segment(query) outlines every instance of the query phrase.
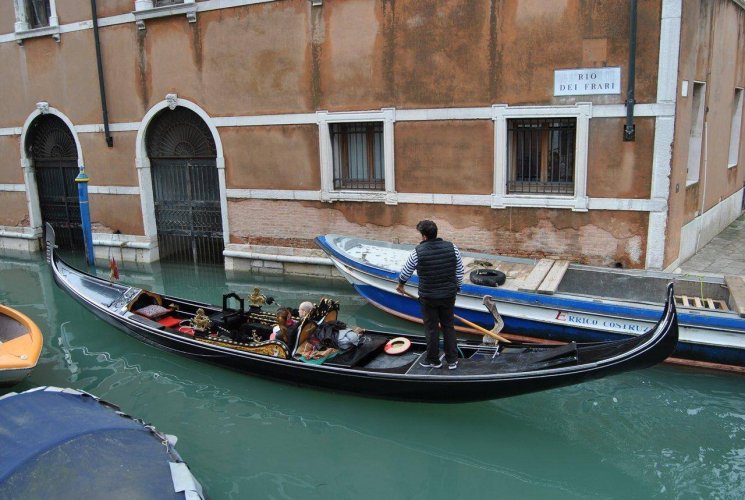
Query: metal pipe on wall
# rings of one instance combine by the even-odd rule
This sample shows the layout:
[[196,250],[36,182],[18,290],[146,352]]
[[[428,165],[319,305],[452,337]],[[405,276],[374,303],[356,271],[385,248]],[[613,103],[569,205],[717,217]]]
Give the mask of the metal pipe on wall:
[[629,60],[629,69],[628,74],[626,108],[627,114],[623,138],[624,141],[635,141],[635,126],[633,122],[635,98],[634,96],[635,78],[635,62],[637,39],[637,0],[631,0],[630,15],[630,37]]
[[99,31],[97,19],[97,7],[96,0],[91,0],[92,21],[96,53],[96,58],[98,71],[99,87],[102,109],[103,120],[105,139],[108,147],[113,147],[113,138],[110,133],[106,98],[104,81],[103,66],[100,46]]

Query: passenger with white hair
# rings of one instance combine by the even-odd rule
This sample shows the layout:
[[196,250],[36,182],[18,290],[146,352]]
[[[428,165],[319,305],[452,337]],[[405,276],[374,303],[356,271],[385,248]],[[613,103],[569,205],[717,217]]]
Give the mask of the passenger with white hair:
[[299,305],[298,312],[299,317],[301,321],[306,316],[311,312],[314,307],[312,303],[308,301],[304,301]]

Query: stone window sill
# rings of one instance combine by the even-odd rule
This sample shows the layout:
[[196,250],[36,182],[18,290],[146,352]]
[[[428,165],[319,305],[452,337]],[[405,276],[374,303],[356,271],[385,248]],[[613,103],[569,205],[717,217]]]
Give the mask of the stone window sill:
[[188,2],[190,3],[177,4],[134,11],[133,14],[135,18],[135,21],[139,29],[144,30],[145,28],[145,20],[178,15],[185,15],[190,23],[196,22],[197,8],[197,2]]
[[60,30],[59,26],[46,26],[44,27],[15,32],[15,38],[18,44],[22,44],[25,39],[50,36],[58,42],[60,41]]

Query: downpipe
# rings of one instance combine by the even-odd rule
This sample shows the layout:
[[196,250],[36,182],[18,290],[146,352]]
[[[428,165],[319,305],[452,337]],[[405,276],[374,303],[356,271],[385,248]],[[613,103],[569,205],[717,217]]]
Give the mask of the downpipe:
[[110,133],[107,104],[104,81],[103,67],[100,44],[99,33],[99,29],[97,19],[97,7],[96,0],[91,0],[92,23],[96,53],[96,58],[99,84],[99,88],[102,110],[105,140],[108,147],[113,147],[113,138]]
[[635,87],[635,64],[637,39],[637,0],[631,0],[630,21],[630,37],[629,60],[629,66],[627,88],[627,97],[625,102],[627,114],[626,115],[626,123],[624,127],[623,141],[627,142],[635,140],[635,126],[633,122],[635,99],[634,93]]

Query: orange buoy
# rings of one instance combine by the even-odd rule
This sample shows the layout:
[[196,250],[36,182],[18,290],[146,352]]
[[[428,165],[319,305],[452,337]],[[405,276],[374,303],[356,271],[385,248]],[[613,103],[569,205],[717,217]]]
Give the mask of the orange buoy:
[[397,337],[388,341],[385,346],[384,349],[385,352],[390,355],[396,355],[401,354],[407,351],[411,346],[411,341],[404,337]]

